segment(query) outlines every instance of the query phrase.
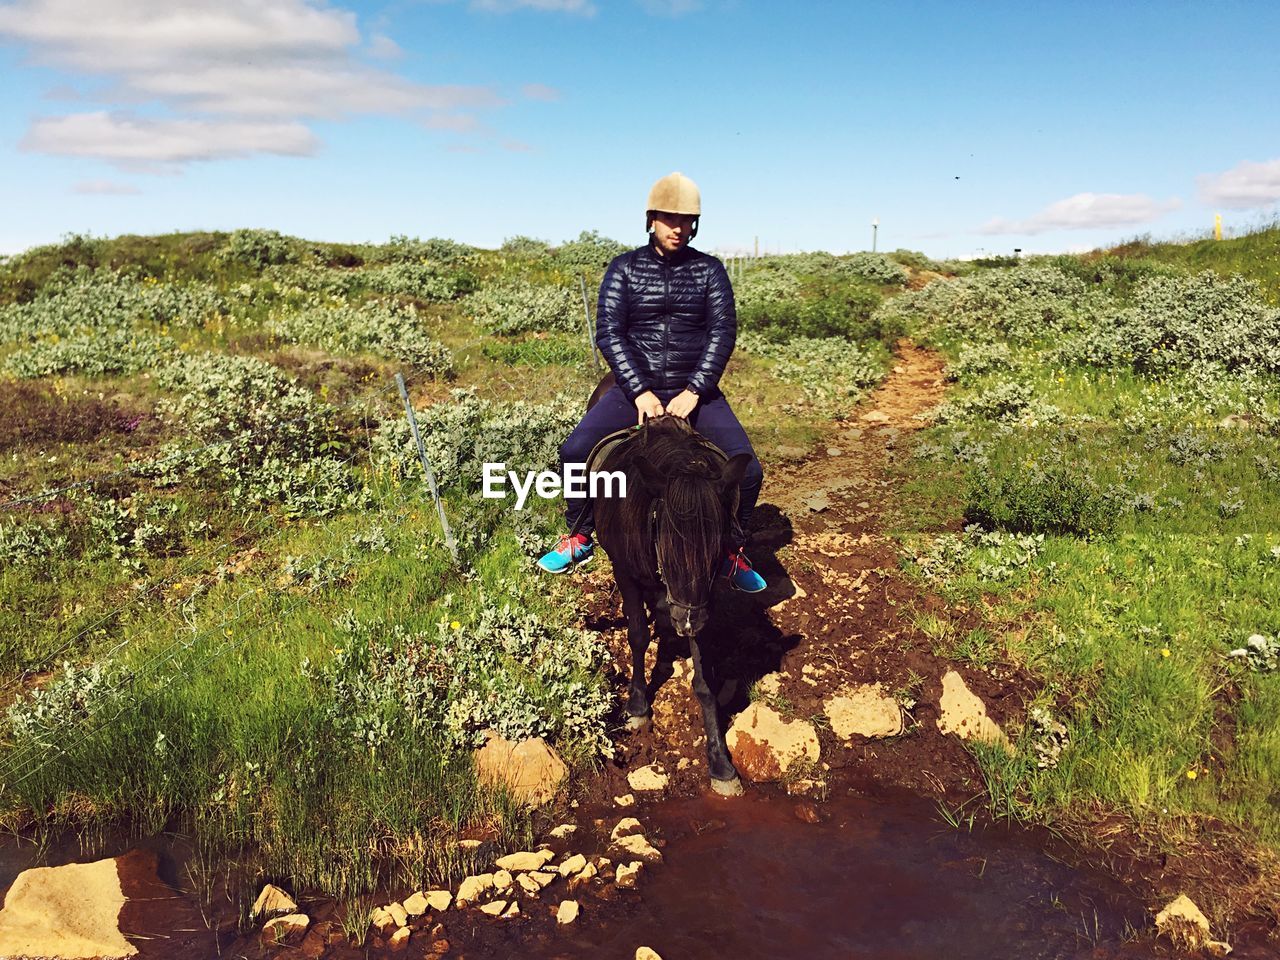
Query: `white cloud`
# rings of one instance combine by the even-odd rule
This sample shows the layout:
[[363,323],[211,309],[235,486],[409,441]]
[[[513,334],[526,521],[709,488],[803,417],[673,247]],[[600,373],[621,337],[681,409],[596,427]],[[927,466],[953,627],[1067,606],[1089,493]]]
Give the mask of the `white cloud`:
[[1233,168],[1222,173],[1201,175],[1197,180],[1201,200],[1209,205],[1233,209],[1248,209],[1265,206],[1280,199],[1280,158],[1264,162],[1243,161]]
[[172,164],[259,153],[303,155],[315,152],[319,142],[302,121],[374,114],[415,118],[495,108],[504,102],[490,86],[424,85],[358,60],[358,51],[387,59],[400,51],[392,39],[376,33],[364,49],[355,14],[312,0],[83,0],[18,0],[0,6],[0,38],[28,46],[33,61],[99,80],[99,87],[79,98],[117,108],[128,105],[148,115],[167,113],[166,119],[142,119],[131,114],[92,112],[35,119],[24,141],[25,149],[95,157],[115,163],[160,162]]
[[661,16],[678,17],[700,10],[703,6],[702,0],[639,0],[640,4],[648,13]]
[[36,119],[20,145],[21,149],[59,155],[96,157],[141,171],[152,172],[190,161],[246,156],[257,152],[299,156],[313,154],[320,145],[315,135],[302,123],[196,119],[156,120],[126,114],[101,111],[64,117]]
[[1022,234],[1031,235],[1055,230],[1094,229],[1136,225],[1152,221],[1182,204],[1176,197],[1166,201],[1157,201],[1144,194],[1098,194],[1085,192],[1077,194],[1051,204],[1028,219],[1017,221],[994,217],[977,231],[984,234]]
[[558,100],[562,97],[560,91],[548,85],[539,83],[530,83],[522,86],[521,93],[526,99],[549,102]]
[[78,194],[101,195],[136,195],[142,192],[139,188],[131,184],[105,180],[95,180],[76,183],[72,188],[73,192]]
[[370,56],[383,60],[393,60],[403,58],[404,50],[392,39],[383,34],[374,34],[370,39],[367,46]]
[[523,9],[548,12],[558,12],[592,16],[596,13],[596,8],[590,0],[471,0],[471,8],[488,12],[505,13]]

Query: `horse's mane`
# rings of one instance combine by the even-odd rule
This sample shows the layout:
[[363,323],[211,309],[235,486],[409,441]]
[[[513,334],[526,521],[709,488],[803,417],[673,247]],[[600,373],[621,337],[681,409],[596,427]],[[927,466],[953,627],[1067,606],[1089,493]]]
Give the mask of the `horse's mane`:
[[[608,454],[601,469],[623,471],[627,477],[627,496],[605,507],[624,533],[621,538],[621,562],[635,575],[645,576],[656,570],[655,546],[666,562],[665,574],[670,582],[684,582],[707,575],[718,559],[727,519],[736,508],[737,486],[725,494],[719,482],[725,458],[681,418],[664,416],[651,421]],[[664,519],[658,524],[656,545],[650,539],[650,519],[653,503],[635,462],[643,457],[666,482]]]

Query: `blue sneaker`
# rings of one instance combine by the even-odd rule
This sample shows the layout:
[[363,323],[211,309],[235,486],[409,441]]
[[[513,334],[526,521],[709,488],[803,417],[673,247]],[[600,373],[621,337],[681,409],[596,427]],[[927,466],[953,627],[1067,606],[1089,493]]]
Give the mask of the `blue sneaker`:
[[537,565],[544,571],[555,574],[566,572],[572,567],[588,562],[593,554],[594,545],[589,535],[577,534],[572,536],[565,534],[560,537],[555,547],[537,561]]
[[720,574],[728,576],[733,587],[738,590],[749,593],[757,593],[767,589],[767,583],[753,568],[740,548],[738,551],[728,552],[721,566]]

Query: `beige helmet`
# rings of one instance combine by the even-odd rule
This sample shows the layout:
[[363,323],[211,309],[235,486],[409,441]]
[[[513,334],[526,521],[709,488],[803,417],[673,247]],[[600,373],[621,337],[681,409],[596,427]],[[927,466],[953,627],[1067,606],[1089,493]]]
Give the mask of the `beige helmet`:
[[[652,187],[649,193],[646,209],[646,232],[652,227],[653,213],[659,211],[671,213],[690,214],[699,218],[701,212],[699,188],[691,179],[679,172],[674,172],[658,180]],[[696,218],[689,236],[696,236],[698,223]]]

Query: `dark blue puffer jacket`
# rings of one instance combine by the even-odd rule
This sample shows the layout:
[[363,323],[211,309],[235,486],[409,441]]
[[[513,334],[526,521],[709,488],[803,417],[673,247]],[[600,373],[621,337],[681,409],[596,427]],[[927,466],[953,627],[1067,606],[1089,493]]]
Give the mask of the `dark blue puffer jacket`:
[[717,395],[717,385],[736,342],[736,315],[733,292],[724,265],[716,258],[686,246],[669,256],[659,255],[651,244],[616,257],[609,266],[601,286],[598,301],[596,342],[629,401],[646,391],[679,391],[688,386],[704,398]]

